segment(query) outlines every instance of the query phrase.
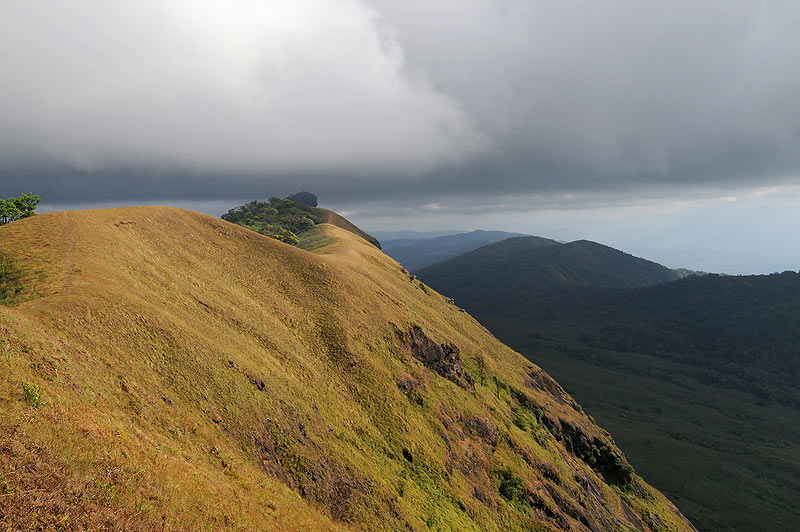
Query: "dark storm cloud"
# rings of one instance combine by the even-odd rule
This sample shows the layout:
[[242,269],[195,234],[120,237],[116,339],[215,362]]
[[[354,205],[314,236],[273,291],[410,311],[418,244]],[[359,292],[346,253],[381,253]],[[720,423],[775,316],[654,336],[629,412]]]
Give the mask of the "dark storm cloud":
[[367,199],[428,203],[457,192],[463,196],[584,194],[615,191],[644,196],[667,188],[760,186],[795,180],[800,173],[800,43],[800,5],[795,2],[704,1],[686,2],[614,1],[589,2],[450,0],[350,0],[121,2],[73,1],[49,4],[0,1],[0,189],[5,195],[33,189],[52,202],[190,200],[260,197],[307,188],[331,202],[347,203]]

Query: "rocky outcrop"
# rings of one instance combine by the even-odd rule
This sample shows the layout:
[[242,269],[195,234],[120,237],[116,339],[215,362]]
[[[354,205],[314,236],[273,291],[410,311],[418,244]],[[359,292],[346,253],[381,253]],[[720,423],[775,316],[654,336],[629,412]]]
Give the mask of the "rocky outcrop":
[[397,331],[398,337],[414,358],[443,377],[466,389],[474,387],[474,381],[472,377],[463,367],[463,363],[460,357],[460,350],[453,344],[438,344],[429,339],[419,326],[413,325],[407,332]]
[[549,395],[559,404],[564,405],[568,405],[576,410],[580,410],[577,404],[555,380],[539,368],[528,370],[527,378],[525,382],[526,386],[543,391]]
[[510,390],[513,398],[524,408],[530,410],[552,435],[572,454],[582,460],[598,473],[610,484],[624,487],[630,485],[634,479],[634,470],[622,453],[618,450],[608,434],[603,431],[592,433],[584,428],[578,423],[567,419],[550,411],[542,405],[538,405],[525,393],[512,387]]

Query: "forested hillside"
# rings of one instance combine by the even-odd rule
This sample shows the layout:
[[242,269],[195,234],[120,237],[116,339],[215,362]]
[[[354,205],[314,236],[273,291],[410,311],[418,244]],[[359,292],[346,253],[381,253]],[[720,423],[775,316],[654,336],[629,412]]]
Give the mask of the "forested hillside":
[[693,275],[664,283],[677,272],[584,242],[568,253],[561,252],[564,247],[519,250],[525,239],[510,239],[419,271],[420,278],[476,315],[496,336],[551,372],[570,389],[601,422],[613,428],[623,446],[656,484],[667,491],[701,529],[746,532],[790,529],[800,521],[800,511],[793,501],[800,490],[800,466],[796,459],[800,444],[800,275],[795,272],[756,276]]

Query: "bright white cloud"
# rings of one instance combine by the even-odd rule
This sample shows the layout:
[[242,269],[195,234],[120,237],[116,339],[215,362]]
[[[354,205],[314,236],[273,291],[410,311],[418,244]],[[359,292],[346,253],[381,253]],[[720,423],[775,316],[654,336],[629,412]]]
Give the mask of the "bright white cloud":
[[485,148],[488,142],[457,103],[421,78],[408,76],[404,52],[376,10],[356,0],[190,0],[140,0],[134,1],[72,0],[60,2],[0,1],[0,155],[5,166],[64,165],[84,170],[132,169],[244,173],[253,172],[355,171],[365,173],[417,173],[442,164],[456,162]]

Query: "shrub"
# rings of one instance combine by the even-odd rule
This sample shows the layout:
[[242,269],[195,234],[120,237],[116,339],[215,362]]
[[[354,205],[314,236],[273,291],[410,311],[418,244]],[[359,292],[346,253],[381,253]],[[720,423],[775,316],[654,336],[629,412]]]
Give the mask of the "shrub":
[[39,408],[42,404],[42,397],[40,387],[36,384],[30,384],[22,382],[21,385],[24,394],[24,398],[27,403],[33,408]]
[[505,499],[511,502],[527,502],[527,491],[524,487],[522,480],[512,469],[504,469],[499,472],[500,479],[499,492]]

